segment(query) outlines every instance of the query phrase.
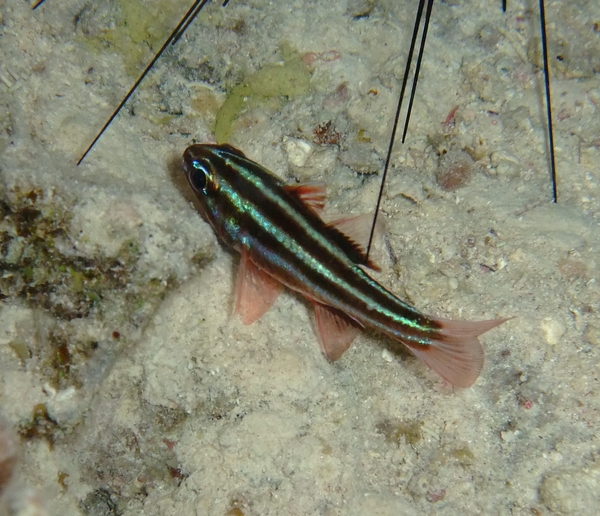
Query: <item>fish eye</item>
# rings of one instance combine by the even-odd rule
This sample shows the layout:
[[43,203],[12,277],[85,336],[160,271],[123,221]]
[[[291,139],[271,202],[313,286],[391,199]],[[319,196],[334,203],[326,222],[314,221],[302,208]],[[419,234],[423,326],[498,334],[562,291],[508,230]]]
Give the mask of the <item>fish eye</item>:
[[207,180],[209,174],[206,168],[198,161],[194,160],[192,163],[192,167],[189,171],[188,175],[188,179],[192,187],[197,191],[205,191]]

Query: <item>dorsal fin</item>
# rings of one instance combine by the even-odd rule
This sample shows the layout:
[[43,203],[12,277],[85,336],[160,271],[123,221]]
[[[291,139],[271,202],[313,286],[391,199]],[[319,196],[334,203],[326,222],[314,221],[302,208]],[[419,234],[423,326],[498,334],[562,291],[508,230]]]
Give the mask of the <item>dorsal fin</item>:
[[310,208],[319,215],[321,214],[324,208],[326,199],[326,187],[324,183],[320,182],[311,182],[307,183],[284,185],[284,190],[298,198],[301,202]]
[[[364,265],[376,271],[382,270],[375,260],[371,256],[367,261],[366,251],[372,223],[373,215],[369,213],[354,215],[327,215],[322,217],[327,224],[343,234],[355,248],[355,252],[359,254],[360,260],[354,262],[360,265]],[[384,231],[384,226],[381,218],[378,218],[375,230],[375,244],[371,249],[381,247]]]
[[[347,215],[322,215],[326,198],[326,188],[323,182],[310,182],[300,184],[284,185],[284,190],[294,196],[323,219],[329,228],[333,230],[330,235],[338,246],[342,249],[351,261],[359,265],[364,265],[376,271],[381,270],[378,264],[372,259],[367,259],[366,250],[370,233],[370,225],[373,218],[371,214]],[[379,220],[376,226],[376,236],[380,240],[383,233],[383,223]]]

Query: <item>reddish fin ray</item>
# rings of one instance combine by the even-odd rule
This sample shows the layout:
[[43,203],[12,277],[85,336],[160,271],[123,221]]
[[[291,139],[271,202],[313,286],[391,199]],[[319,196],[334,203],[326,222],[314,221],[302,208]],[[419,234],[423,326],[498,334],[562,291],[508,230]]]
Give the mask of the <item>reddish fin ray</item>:
[[324,183],[320,182],[312,182],[308,183],[293,185],[286,185],[283,187],[285,191],[295,196],[301,201],[315,212],[320,215],[324,208],[326,200],[326,187]]
[[342,313],[334,308],[318,303],[314,303],[316,321],[317,333],[320,343],[326,355],[330,360],[334,361],[338,360],[349,347],[357,335],[359,331],[355,323]]
[[451,384],[458,387],[469,387],[475,382],[481,371],[484,361],[484,355],[483,348],[478,340],[478,336],[499,325],[508,319],[499,319],[475,322],[467,321],[458,321],[442,319],[430,318],[441,325],[441,336],[428,346],[417,346],[403,341],[415,355]]
[[[374,260],[367,260],[366,252],[373,218],[372,214],[346,215],[332,215],[322,216],[326,200],[326,185],[321,182],[309,182],[309,183],[285,185],[284,190],[298,198],[301,202],[320,216],[327,224],[338,232],[337,242],[353,262],[364,265],[376,271],[382,270]],[[383,224],[379,217],[375,230],[375,248],[382,240],[384,231]]]
[[[374,259],[367,260],[366,254],[373,218],[373,214],[367,213],[355,215],[327,215],[322,218],[327,224],[335,228],[346,236],[351,243],[357,247],[359,252],[363,259],[360,265],[365,265],[376,271],[382,270]],[[382,249],[384,230],[384,225],[380,216],[375,226],[374,241],[374,248]]]
[[236,285],[235,305],[234,314],[239,314],[243,324],[248,325],[260,318],[273,305],[284,286],[254,264],[250,259],[246,250],[242,250],[241,258]]

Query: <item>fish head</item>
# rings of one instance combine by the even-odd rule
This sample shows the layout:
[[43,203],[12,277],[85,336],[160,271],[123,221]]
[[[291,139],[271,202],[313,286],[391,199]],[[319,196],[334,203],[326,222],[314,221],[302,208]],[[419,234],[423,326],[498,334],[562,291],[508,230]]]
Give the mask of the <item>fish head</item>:
[[242,201],[239,191],[239,165],[238,160],[246,160],[245,156],[240,151],[229,145],[197,144],[188,147],[183,154],[183,166],[187,179],[199,202],[199,208],[202,215],[221,239],[227,243],[235,247],[241,238],[240,220],[241,216],[240,205]]

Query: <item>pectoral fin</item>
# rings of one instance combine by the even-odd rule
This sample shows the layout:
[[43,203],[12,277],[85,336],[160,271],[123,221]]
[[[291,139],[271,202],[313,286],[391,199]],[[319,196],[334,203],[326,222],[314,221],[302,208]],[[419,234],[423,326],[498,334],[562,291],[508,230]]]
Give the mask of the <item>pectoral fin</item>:
[[239,270],[236,285],[235,305],[234,314],[239,314],[243,324],[248,325],[260,318],[273,305],[284,286],[253,263],[250,259],[246,250],[242,250]]

